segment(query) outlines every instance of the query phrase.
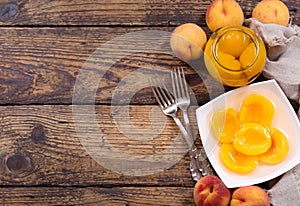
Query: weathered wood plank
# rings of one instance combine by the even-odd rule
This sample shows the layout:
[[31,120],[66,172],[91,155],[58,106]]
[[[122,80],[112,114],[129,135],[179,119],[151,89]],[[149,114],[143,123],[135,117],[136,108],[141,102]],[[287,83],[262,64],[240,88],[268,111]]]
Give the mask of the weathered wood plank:
[[[208,76],[202,61],[196,65],[202,72],[201,78],[183,62],[172,56],[171,50],[169,46],[169,35],[168,30],[172,32],[172,28],[111,28],[107,27],[95,28],[65,27],[63,28],[1,28],[0,46],[0,104],[71,104],[76,78],[82,74],[84,68],[91,73],[81,87],[87,87],[90,82],[97,82],[89,89],[97,89],[95,97],[97,104],[110,104],[114,92],[120,84],[126,84],[122,88],[122,98],[119,98],[120,103],[125,102],[130,93],[136,89],[138,81],[142,83],[147,81],[148,74],[159,73],[164,69],[169,70],[182,65],[186,68],[187,78],[189,83],[197,97],[199,103],[206,103],[209,99],[207,90],[213,89],[211,93],[217,93],[215,86],[216,82]],[[129,101],[133,104],[154,104],[154,99],[150,90],[145,88],[138,91]],[[84,94],[79,103],[87,103]],[[111,64],[111,67],[102,68],[101,64]],[[88,61],[95,61],[96,63],[89,66]],[[203,82],[203,79],[208,82],[206,86]],[[129,80],[124,78],[132,76]],[[131,75],[136,74],[136,78]]]
[[[164,1],[156,0],[145,0],[141,1],[137,0],[94,1],[90,0],[85,1],[81,0],[67,1],[69,0],[53,1],[46,0],[40,1],[18,0],[1,0],[0,11],[0,24],[3,25],[87,25],[136,25],[140,26],[145,25],[176,25],[187,22],[193,22],[205,27],[205,13],[212,0],[204,0],[199,2],[191,0],[186,1],[184,0],[175,1],[169,0]],[[291,14],[295,15],[295,22],[300,24],[300,14],[296,11],[300,4],[298,0],[289,1],[283,0],[287,5]],[[243,9],[246,18],[250,17],[254,7],[259,0],[250,1],[238,0]]]
[[[152,186],[194,186],[189,169],[189,158],[185,155],[187,150],[185,143],[173,121],[162,114],[157,106],[130,106],[128,116],[125,111],[125,106],[116,110],[108,106],[95,106],[97,122],[103,134],[99,135],[96,130],[89,130],[92,121],[87,116],[89,106],[85,106],[73,113],[74,107],[66,105],[33,106],[0,106],[0,185],[20,186],[25,185],[29,186],[36,185],[51,185],[70,186],[77,185],[81,186],[96,185],[108,187],[137,185]],[[126,160],[122,160],[122,157],[129,157],[129,159],[138,158],[137,163],[129,173],[119,170],[120,166],[126,169]],[[108,153],[100,153],[104,158],[98,163],[89,155],[92,149],[101,151],[108,147],[112,148]],[[78,129],[76,122],[88,129],[87,133],[90,140],[90,147],[83,147],[82,141],[85,137]],[[148,156],[155,162],[163,162],[162,170],[154,171],[147,160]],[[191,107],[190,112],[192,126],[196,135],[197,133],[196,121],[194,114],[196,109]],[[120,155],[114,156],[113,149],[117,149]]]
[[124,187],[126,188],[119,187],[109,188],[89,187],[85,188],[63,187],[65,188],[57,187],[21,187],[17,188],[13,187],[8,188],[2,187],[0,190],[0,202],[5,205],[131,205],[129,206],[138,205],[177,205],[175,206],[184,205],[194,205],[193,194],[193,187]]

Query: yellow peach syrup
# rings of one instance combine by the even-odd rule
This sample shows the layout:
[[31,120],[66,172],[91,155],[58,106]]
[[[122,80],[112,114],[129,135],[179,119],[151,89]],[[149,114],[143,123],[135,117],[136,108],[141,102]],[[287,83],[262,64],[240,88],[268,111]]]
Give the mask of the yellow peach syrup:
[[252,30],[243,26],[227,26],[229,27],[224,27],[218,30],[211,35],[206,45],[204,53],[204,59],[206,67],[211,76],[225,85],[236,87],[247,85],[257,78],[263,70],[266,60],[266,48],[261,38]]

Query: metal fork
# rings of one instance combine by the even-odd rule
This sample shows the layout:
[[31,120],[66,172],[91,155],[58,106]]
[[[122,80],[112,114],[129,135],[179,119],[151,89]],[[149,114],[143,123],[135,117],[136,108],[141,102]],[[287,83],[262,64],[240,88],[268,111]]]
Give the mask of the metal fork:
[[207,159],[206,154],[203,148],[199,149],[194,145],[193,133],[191,129],[188,114],[188,109],[190,105],[190,97],[187,83],[185,79],[185,75],[182,67],[180,69],[171,72],[171,77],[173,89],[173,92],[175,96],[177,107],[181,109],[183,114],[183,119],[185,124],[185,128],[190,138],[188,144],[191,145],[189,152],[190,158],[191,156],[190,169],[191,173],[194,180],[197,181],[202,177],[200,176],[212,175],[213,172]]
[[212,174],[212,173],[211,169],[207,166],[208,161],[203,162],[204,158],[202,158],[202,155],[194,144],[192,136],[187,131],[177,116],[177,112],[178,108],[177,106],[177,102],[173,95],[169,92],[165,85],[160,79],[161,78],[157,77],[153,79],[149,79],[149,80],[152,85],[156,85],[157,86],[152,86],[152,90],[156,99],[160,106],[163,113],[168,116],[172,117],[178,126],[185,139],[188,144],[189,150],[189,155],[191,158],[190,170],[192,174],[193,180],[197,181],[203,176],[207,175]]
[[177,70],[177,73],[176,70],[175,70],[171,72],[171,76],[173,91],[174,96],[175,96],[177,107],[182,110],[183,118],[186,130],[192,138],[190,141],[194,142],[192,131],[190,125],[188,114],[188,109],[190,105],[190,99],[189,92],[188,88],[187,83],[185,80],[185,75],[183,71],[183,68],[181,68]]
[[192,145],[189,144],[191,138],[187,132],[183,125],[177,116],[177,105],[174,97],[168,90],[165,85],[160,79],[158,76],[157,78],[153,79],[149,79],[152,85],[156,85],[157,86],[152,86],[152,90],[156,99],[160,106],[163,113],[168,116],[172,117],[178,126],[186,141],[189,145],[190,149]]

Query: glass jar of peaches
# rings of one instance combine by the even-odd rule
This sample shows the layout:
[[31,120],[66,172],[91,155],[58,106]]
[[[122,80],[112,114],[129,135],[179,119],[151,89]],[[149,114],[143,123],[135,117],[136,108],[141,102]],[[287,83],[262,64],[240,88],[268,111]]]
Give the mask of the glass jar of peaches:
[[205,64],[210,75],[225,85],[236,87],[247,85],[258,77],[263,70],[266,60],[266,50],[263,40],[252,30],[243,26],[231,26],[229,27],[223,27],[212,34],[205,47],[204,58]]

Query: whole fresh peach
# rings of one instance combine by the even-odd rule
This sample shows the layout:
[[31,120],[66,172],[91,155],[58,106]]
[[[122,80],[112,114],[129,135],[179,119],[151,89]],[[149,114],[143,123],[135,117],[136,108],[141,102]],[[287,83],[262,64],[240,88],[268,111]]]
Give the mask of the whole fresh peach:
[[262,0],[262,1],[258,3],[255,7],[252,12],[252,17],[256,19],[265,24],[269,24],[273,23],[274,24],[281,24],[279,25],[287,26],[289,22],[290,16],[289,11],[287,7],[282,1],[278,0]]
[[268,196],[266,192],[261,188],[257,186],[244,186],[246,187],[241,187],[237,189],[233,192],[231,201],[230,202],[230,206],[270,206],[270,201]]
[[206,14],[206,23],[210,30],[213,31],[225,26],[238,26],[243,24],[244,20],[244,15],[242,9],[238,3],[234,0],[214,0],[208,8]]
[[226,206],[228,205],[230,201],[231,193],[230,191],[221,180],[216,176],[210,175],[212,176],[206,176],[200,179],[196,184],[194,188],[194,199],[197,206]]
[[207,41],[207,36],[205,32],[202,28],[197,25],[193,23],[185,23],[175,28],[171,35],[170,42],[171,49],[172,49],[176,56],[186,62],[197,59],[202,55],[203,51],[204,48]]

